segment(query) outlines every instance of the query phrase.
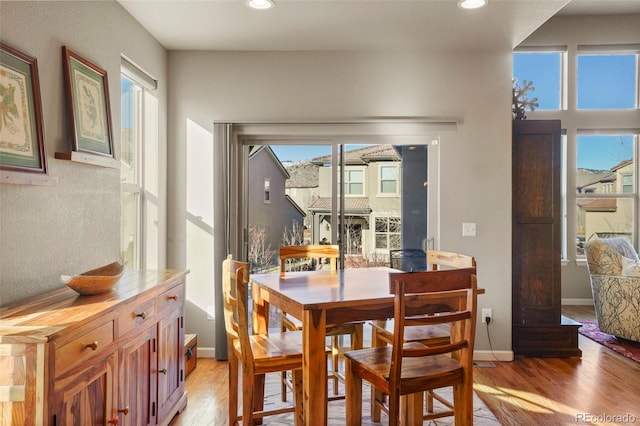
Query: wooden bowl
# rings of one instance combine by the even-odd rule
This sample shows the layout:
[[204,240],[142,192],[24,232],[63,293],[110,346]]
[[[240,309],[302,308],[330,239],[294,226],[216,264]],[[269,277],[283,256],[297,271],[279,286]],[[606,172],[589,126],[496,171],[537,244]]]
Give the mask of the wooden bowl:
[[124,274],[124,264],[117,262],[116,262],[88,271],[79,275],[70,276],[66,275],[61,276],[61,281],[81,295],[89,295],[100,294],[109,292]]

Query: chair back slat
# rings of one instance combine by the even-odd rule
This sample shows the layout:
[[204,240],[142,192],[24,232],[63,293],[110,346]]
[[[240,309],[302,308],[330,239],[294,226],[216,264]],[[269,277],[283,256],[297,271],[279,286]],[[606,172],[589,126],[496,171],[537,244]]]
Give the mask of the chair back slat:
[[222,266],[222,276],[223,298],[224,311],[225,327],[228,338],[233,339],[238,339],[238,327],[236,307],[237,307],[236,291],[232,286],[230,272],[230,264],[232,261],[232,256],[228,255],[227,259],[224,260]]
[[233,346],[233,340],[239,339],[242,355],[241,363],[253,363],[253,356],[249,339],[249,310],[247,305],[248,301],[249,263],[232,260],[230,254],[223,262],[223,288],[225,315],[225,323],[229,344]]
[[438,355],[443,354],[455,352],[468,347],[468,342],[465,340],[463,340],[455,343],[429,347],[427,346],[414,348],[409,346],[404,348],[403,355],[405,357],[418,357]]
[[[405,279],[405,294],[446,291],[460,289],[470,288],[471,284],[470,276],[476,274],[475,268],[458,269],[420,272],[413,272],[412,279]],[[394,277],[398,276],[407,277],[406,273],[395,273],[390,273],[390,293],[395,295],[394,281]],[[433,275],[432,272],[439,272]]]
[[338,245],[303,245],[301,246],[283,246],[279,248],[280,270],[281,276],[284,276],[287,269],[287,261],[294,259],[329,259],[330,267],[331,272],[337,272],[337,260],[340,254]]

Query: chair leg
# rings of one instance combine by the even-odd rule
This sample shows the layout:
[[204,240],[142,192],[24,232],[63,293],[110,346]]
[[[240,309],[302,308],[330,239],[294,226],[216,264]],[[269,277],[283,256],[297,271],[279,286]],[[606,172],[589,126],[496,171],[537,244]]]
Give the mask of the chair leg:
[[286,402],[287,400],[287,384],[286,386],[287,374],[284,370],[281,374],[281,398],[282,402]]
[[423,403],[423,392],[419,392],[412,394],[406,396],[406,413],[405,411],[406,419],[406,425],[423,425],[423,412],[424,408]]
[[238,423],[238,377],[239,373],[238,368],[238,361],[233,352],[233,348],[229,352],[229,359],[228,382],[229,389],[228,396],[228,404],[229,426],[236,426]]
[[[380,422],[381,418],[381,409],[380,405],[376,404],[376,400],[382,402],[384,397],[382,391],[378,390],[376,387],[372,386],[371,405],[371,418],[373,422]],[[372,330],[372,347],[379,347],[386,346],[386,342],[382,341],[379,337],[375,327]]]
[[[286,383],[287,379],[287,373],[288,372],[284,371],[281,374],[281,401],[286,403],[287,399],[287,387]],[[280,330],[282,332],[286,332],[287,330],[284,324],[283,313],[281,313],[281,317]]]
[[361,426],[362,418],[362,379],[358,376],[352,373],[351,366],[351,361],[347,358],[345,361],[345,394],[346,424],[349,426]]
[[400,400],[400,396],[396,393],[392,395],[388,395],[389,401],[389,414],[388,412],[389,420],[389,425],[400,425],[400,413],[401,409]]
[[254,426],[254,391],[253,393],[254,385],[254,377],[253,372],[248,367],[243,365],[242,388],[242,424]]
[[333,377],[333,391],[334,395],[339,395],[339,382],[338,378],[339,370],[339,354],[340,346],[339,339],[337,335],[331,337],[331,354]]
[[473,395],[472,384],[453,385],[454,405],[454,417],[456,426],[471,426],[473,423]]
[[433,392],[434,391],[430,390],[425,392],[426,408],[426,412],[431,413],[435,412],[434,411],[433,395],[432,394]]
[[300,426],[304,425],[303,397],[303,378],[302,371],[303,370],[300,369],[292,371],[293,390],[295,407],[294,412],[294,422],[295,426]]

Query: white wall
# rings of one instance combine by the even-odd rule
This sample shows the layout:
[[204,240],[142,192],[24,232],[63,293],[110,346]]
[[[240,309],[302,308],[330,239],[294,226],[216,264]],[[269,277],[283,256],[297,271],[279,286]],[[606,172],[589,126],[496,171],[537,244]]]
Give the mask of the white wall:
[[[566,46],[569,55],[568,74],[568,83],[571,88],[575,87],[576,75],[576,66],[573,58],[579,45],[634,44],[640,46],[640,14],[619,16],[553,17],[523,42],[520,46]],[[612,122],[611,115],[601,111],[575,112],[575,90],[573,90],[567,110],[551,112],[537,111],[526,113],[529,119],[545,119],[552,118],[561,119],[563,128],[567,129],[569,168],[575,169],[575,139],[577,129],[603,128],[640,129],[640,110],[613,113],[616,117]],[[568,303],[588,303],[592,297],[586,261],[577,261],[573,244],[568,246],[568,262],[562,267],[562,299]],[[576,215],[569,209],[568,220],[568,241],[575,241]],[[569,179],[568,188],[575,188],[575,181]]]
[[[116,159],[120,148],[120,75],[121,53],[136,62],[159,81],[158,95],[160,118],[159,142],[160,163],[166,162],[166,51],[117,2],[22,2],[1,1],[0,6],[0,39],[18,49],[37,58],[40,78],[45,145],[49,174],[59,180],[56,186],[0,184],[0,306],[41,292],[63,286],[59,278],[61,274],[76,274],[118,260],[120,256],[120,170],[54,159],[54,152],[70,152],[71,136],[67,123],[61,47],[65,45],[107,71]],[[160,200],[165,200],[166,183],[162,182],[159,191]],[[165,239],[165,225],[161,220],[159,238]]]
[[[173,209],[169,223],[169,262],[179,267],[187,266],[184,240],[186,215],[184,198],[187,137],[187,122],[192,121],[213,132],[213,121],[314,121],[384,117],[459,117],[461,121],[455,139],[444,139],[440,144],[441,159],[440,170],[442,223],[440,248],[461,252],[477,257],[479,284],[487,290],[479,299],[479,306],[493,308],[492,342],[495,350],[511,350],[511,51],[461,52],[457,53],[415,52],[205,52],[169,51],[169,106],[171,151],[168,172],[173,176],[169,189],[169,204]],[[202,347],[213,344],[213,324],[203,314],[188,318],[187,332],[197,331]],[[202,299],[213,300],[213,283],[195,283],[191,280],[189,285],[199,287]],[[476,238],[461,237],[461,222],[477,222]],[[476,349],[489,349],[486,333],[478,332]],[[214,237],[221,241],[221,230],[214,229]]]

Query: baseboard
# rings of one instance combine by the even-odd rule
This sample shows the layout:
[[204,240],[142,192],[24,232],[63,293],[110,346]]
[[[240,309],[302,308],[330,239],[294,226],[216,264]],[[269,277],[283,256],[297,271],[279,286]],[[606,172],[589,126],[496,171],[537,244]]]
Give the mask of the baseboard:
[[586,299],[568,298],[565,298],[561,299],[561,304],[564,305],[572,305],[589,306],[593,306],[593,299]]
[[475,350],[473,357],[474,361],[502,361],[509,362],[514,360],[514,355],[513,351],[495,351],[479,350]]
[[201,358],[215,358],[215,348],[207,347],[198,347],[197,349],[198,357]]

